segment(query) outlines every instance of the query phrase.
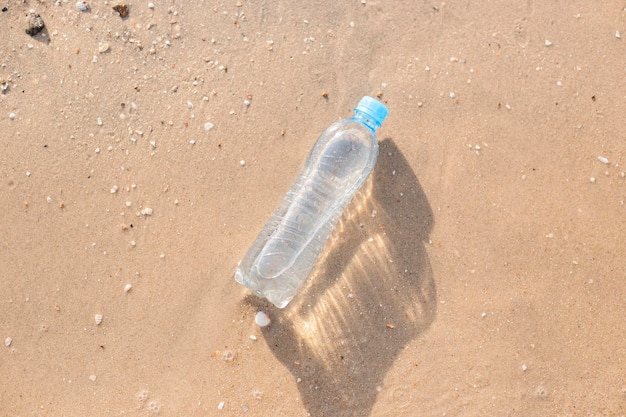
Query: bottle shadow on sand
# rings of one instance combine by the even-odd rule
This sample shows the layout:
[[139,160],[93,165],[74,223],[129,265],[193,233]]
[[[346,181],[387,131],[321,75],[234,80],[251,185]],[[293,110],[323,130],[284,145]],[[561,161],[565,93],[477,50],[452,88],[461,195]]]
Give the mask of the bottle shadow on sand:
[[278,310],[265,300],[249,295],[244,302],[264,311],[272,311],[273,323],[263,330],[263,335],[274,354],[289,370],[297,382],[303,403],[312,417],[369,416],[385,376],[404,347],[428,328],[436,316],[436,290],[425,246],[433,224],[433,214],[423,190],[408,163],[391,138],[380,141],[380,154],[373,174],[349,206],[333,232],[308,280],[292,302],[283,310]]

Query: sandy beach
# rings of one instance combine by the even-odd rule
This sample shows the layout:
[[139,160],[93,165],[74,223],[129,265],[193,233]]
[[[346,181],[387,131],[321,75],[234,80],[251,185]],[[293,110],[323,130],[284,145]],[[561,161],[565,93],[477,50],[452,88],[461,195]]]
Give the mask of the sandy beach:
[[[626,4],[625,0],[415,1],[359,0],[101,1],[3,0],[0,9],[0,416],[238,416],[332,417],[499,416],[626,416]],[[296,178],[319,134],[332,122],[348,116],[363,95],[378,97],[390,111],[379,133],[380,153],[374,172],[343,215],[305,286],[286,309],[278,309],[233,281],[235,267]],[[253,322],[257,311],[265,311],[272,323],[262,329]]]

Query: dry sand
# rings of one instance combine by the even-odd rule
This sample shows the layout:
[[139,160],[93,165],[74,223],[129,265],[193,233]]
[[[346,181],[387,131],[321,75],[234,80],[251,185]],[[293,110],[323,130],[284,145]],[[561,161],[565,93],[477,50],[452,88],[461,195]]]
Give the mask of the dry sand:
[[[74,2],[4,0],[0,14],[0,79],[7,80],[0,96],[0,269],[0,340],[0,389],[1,416],[325,416],[622,416],[626,414],[626,206],[626,2],[621,0],[487,1],[199,1],[129,1],[129,15],[122,20],[106,1],[91,0],[91,11],[79,12]],[[317,136],[331,121],[350,116],[352,108],[364,94],[379,94],[391,112],[379,133],[382,154],[371,180],[343,218],[309,284],[286,310],[276,310],[233,281],[235,267],[296,176]],[[47,28],[34,38],[24,33],[30,8],[41,16]],[[259,308],[267,312],[273,323],[262,331],[252,321]]]

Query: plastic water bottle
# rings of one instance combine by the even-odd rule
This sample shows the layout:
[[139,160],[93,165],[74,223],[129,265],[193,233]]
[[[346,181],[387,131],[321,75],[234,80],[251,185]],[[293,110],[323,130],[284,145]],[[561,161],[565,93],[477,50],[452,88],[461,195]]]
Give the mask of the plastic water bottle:
[[365,95],[356,107],[353,116],[333,123],[321,134],[311,152],[301,173],[250,248],[236,270],[235,280],[249,288],[257,295],[266,298],[279,308],[284,308],[293,298],[308,276],[333,229],[347,206],[373,169],[378,155],[378,141],[376,132],[388,114],[387,108],[376,99]]

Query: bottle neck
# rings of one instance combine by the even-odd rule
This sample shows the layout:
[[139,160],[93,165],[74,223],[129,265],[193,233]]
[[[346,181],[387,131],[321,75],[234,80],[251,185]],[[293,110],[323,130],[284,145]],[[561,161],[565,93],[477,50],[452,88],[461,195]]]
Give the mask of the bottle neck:
[[355,108],[354,113],[352,119],[357,121],[369,128],[373,132],[375,132],[377,128],[381,128],[381,124],[379,123],[373,118],[367,114]]

